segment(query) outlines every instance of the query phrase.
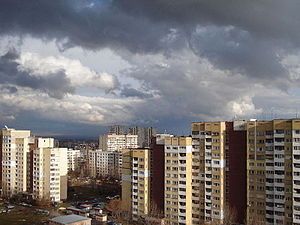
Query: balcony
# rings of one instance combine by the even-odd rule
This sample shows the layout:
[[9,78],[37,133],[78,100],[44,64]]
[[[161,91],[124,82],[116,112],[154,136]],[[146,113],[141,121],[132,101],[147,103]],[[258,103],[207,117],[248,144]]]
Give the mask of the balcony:
[[274,138],[284,138],[285,135],[284,132],[282,133],[274,133],[273,137],[274,135]]
[[200,141],[198,140],[192,140],[192,145],[200,145]]
[[192,200],[196,200],[197,201],[198,200],[199,202],[200,197],[198,196],[192,196]]
[[[265,145],[267,147],[273,146],[274,143],[272,143],[266,142]],[[269,149],[269,151],[270,151],[270,150]]]
[[293,223],[296,224],[300,224],[300,214],[294,214],[293,217]]

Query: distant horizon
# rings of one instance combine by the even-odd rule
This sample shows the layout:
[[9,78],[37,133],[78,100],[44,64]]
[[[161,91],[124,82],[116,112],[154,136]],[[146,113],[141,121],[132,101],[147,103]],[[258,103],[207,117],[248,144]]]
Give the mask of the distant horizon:
[[[105,126],[101,126],[101,128],[98,127],[99,132],[96,132],[92,130],[90,132],[92,133],[84,135],[80,133],[75,134],[69,133],[70,134],[64,133],[59,133],[43,131],[39,131],[25,127],[20,127],[18,126],[14,127],[6,125],[10,128],[19,129],[30,130],[31,132],[34,136],[47,137],[52,137],[58,139],[93,139],[95,140],[99,138],[99,135],[103,134],[107,134],[109,132],[108,130],[109,126],[119,125],[121,124],[112,124],[114,125]],[[218,120],[202,121],[204,120],[194,121],[186,124],[185,129],[180,131],[179,132],[175,126],[175,133],[170,130],[157,127],[158,131],[157,133],[161,134],[165,133],[172,134],[178,136],[189,136],[191,133],[191,125],[192,123],[203,122],[218,122],[223,121],[227,122],[234,121],[233,119],[229,120]],[[272,120],[289,119],[300,119],[298,118],[293,116],[289,117],[280,116],[279,118],[262,118],[258,119],[252,118],[258,121],[268,121]],[[250,119],[251,118],[238,118],[236,120],[250,120]],[[140,125],[120,125],[123,126],[129,127],[134,126],[138,126]],[[77,130],[79,131],[81,130],[77,128],[73,130]],[[4,128],[5,124],[1,127]],[[146,126],[140,126],[142,127],[148,127]],[[151,126],[154,127],[156,126]],[[68,127],[71,128],[73,127]]]

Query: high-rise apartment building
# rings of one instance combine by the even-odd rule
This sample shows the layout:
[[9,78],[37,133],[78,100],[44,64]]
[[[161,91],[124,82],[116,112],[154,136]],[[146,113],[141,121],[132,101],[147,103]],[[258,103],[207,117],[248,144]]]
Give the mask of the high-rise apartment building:
[[99,148],[106,151],[122,151],[123,149],[130,148],[137,148],[138,146],[138,136],[136,135],[123,135],[109,134],[99,135]]
[[127,129],[126,126],[120,125],[112,125],[114,126],[110,126],[109,129],[109,134],[123,135],[127,133]]
[[300,133],[300,119],[287,119],[283,120],[263,121],[249,121],[247,125],[247,187],[248,185],[247,194],[247,220],[249,224],[300,224]]
[[[244,223],[246,210],[246,144],[246,125],[247,121],[243,120],[231,122],[216,122],[192,123],[192,137],[172,137],[172,135],[166,135],[158,136],[156,141],[150,145],[151,164],[150,169],[150,205],[156,205],[159,210],[163,206],[166,224],[203,224]],[[123,164],[123,168],[126,173],[123,177],[122,186],[130,185],[125,179],[132,179],[128,176],[133,173],[132,165]],[[163,205],[158,201],[164,197]],[[123,197],[130,195],[124,191]],[[164,181],[158,178],[164,176]],[[158,169],[164,166],[164,170]]]
[[170,138],[166,138],[165,143],[165,194],[164,205],[165,209],[164,212],[165,220],[166,224],[192,224],[192,157],[192,137],[172,137]]
[[158,145],[156,142],[156,138],[153,137],[150,148],[127,149],[123,151],[122,178],[122,206],[125,211],[129,211],[134,219],[137,220],[141,219],[148,222],[158,224],[162,223],[162,219],[164,214],[164,176],[165,166],[164,141],[161,139]]
[[0,152],[1,158],[2,192],[2,196],[6,197],[10,197],[14,195],[14,194],[26,192],[27,188],[27,156],[29,153],[30,131],[28,130],[18,130],[7,128],[1,129],[1,145]]
[[81,159],[82,161],[81,155],[81,151],[77,149],[74,149],[68,148],[67,154],[68,164],[68,171],[74,171],[80,167]]
[[[140,188],[139,183],[144,179],[138,175],[145,173],[143,166],[139,164],[140,158],[147,157],[140,155],[135,157],[138,161],[134,160],[134,150],[125,150],[122,179],[122,198],[129,201],[124,201],[125,207],[135,211],[138,216],[148,213],[142,206],[151,206],[154,196],[158,192],[152,192],[154,187],[158,190],[158,186],[163,187],[165,224],[222,224],[226,223],[251,224],[300,224],[300,119],[280,119],[272,121],[240,120],[229,122],[208,122],[192,123],[192,137],[167,137],[164,142],[164,156],[158,150],[154,155],[153,144],[149,150],[150,160],[150,181],[147,186],[148,202],[135,201],[135,196],[139,200],[143,200],[145,192]],[[153,181],[154,175],[158,178],[162,171],[156,171],[153,166],[155,154],[157,159],[164,158],[164,183]]]
[[38,166],[40,166],[40,163],[34,160],[34,156],[33,151],[39,148],[53,148],[55,144],[54,139],[52,138],[39,138],[31,137],[31,140],[29,146],[29,154],[27,154],[27,192],[29,193],[33,193],[33,189],[34,185],[33,181],[37,178],[36,171],[36,164],[39,163]]
[[[67,148],[63,148],[45,147],[47,146],[40,147],[33,149],[33,173],[32,175],[33,179],[32,192],[35,199],[41,199],[53,201],[58,202],[67,198],[67,168],[68,164],[67,157]],[[43,141],[43,138],[39,138],[39,140]],[[51,142],[55,140],[52,138]]]
[[149,214],[151,209],[150,200],[150,159],[151,155],[149,149],[126,149],[123,153],[122,183],[122,196],[126,197],[122,203],[122,207],[127,210],[131,212],[133,220],[139,220],[141,217]]
[[[217,224],[221,224],[229,220],[238,223],[244,223],[246,207],[246,126],[246,120],[241,120],[232,122],[212,122],[192,123],[193,153],[192,184],[193,188],[192,192],[193,198],[193,224],[212,223]],[[234,215],[235,213],[235,218],[228,218]]]
[[6,128],[1,130],[1,151],[2,189],[2,196],[7,197],[11,197],[17,194],[32,194],[34,198],[55,201],[59,201],[67,198],[67,149],[58,148],[54,148],[55,142],[53,138],[35,138],[30,136],[30,130],[18,130]]
[[157,128],[153,127],[143,127],[133,126],[128,128],[128,134],[135,135],[139,136],[138,137],[138,147],[142,148],[150,146],[151,138],[156,136]]
[[111,176],[117,178],[121,177],[120,176],[120,170],[121,170],[120,166],[121,160],[120,162],[121,156],[120,158],[121,153],[117,151],[110,151],[96,150],[92,150],[88,152],[89,169],[89,173],[91,177],[97,177],[101,176],[104,177]]
[[224,218],[226,186],[226,172],[225,168],[226,164],[225,157],[226,157],[225,142],[225,134],[226,126],[225,122],[207,122],[203,123],[192,123],[193,151],[193,165],[192,169],[193,181],[193,224],[209,223],[212,222],[221,224]]

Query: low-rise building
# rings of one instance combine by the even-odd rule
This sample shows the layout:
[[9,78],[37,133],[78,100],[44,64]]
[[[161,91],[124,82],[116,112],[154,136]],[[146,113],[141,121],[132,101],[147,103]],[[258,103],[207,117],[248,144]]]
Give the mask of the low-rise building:
[[66,216],[61,216],[50,219],[49,220],[49,225],[91,225],[91,220],[93,219],[85,217],[76,215],[68,215]]

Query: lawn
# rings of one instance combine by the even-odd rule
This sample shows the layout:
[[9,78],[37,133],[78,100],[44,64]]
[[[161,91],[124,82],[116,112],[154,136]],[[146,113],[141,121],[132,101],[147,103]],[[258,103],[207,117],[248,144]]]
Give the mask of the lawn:
[[34,212],[34,210],[30,208],[17,207],[14,209],[9,213],[1,213],[0,216],[0,225],[39,225],[46,224],[43,222],[46,222],[49,216],[40,214]]

